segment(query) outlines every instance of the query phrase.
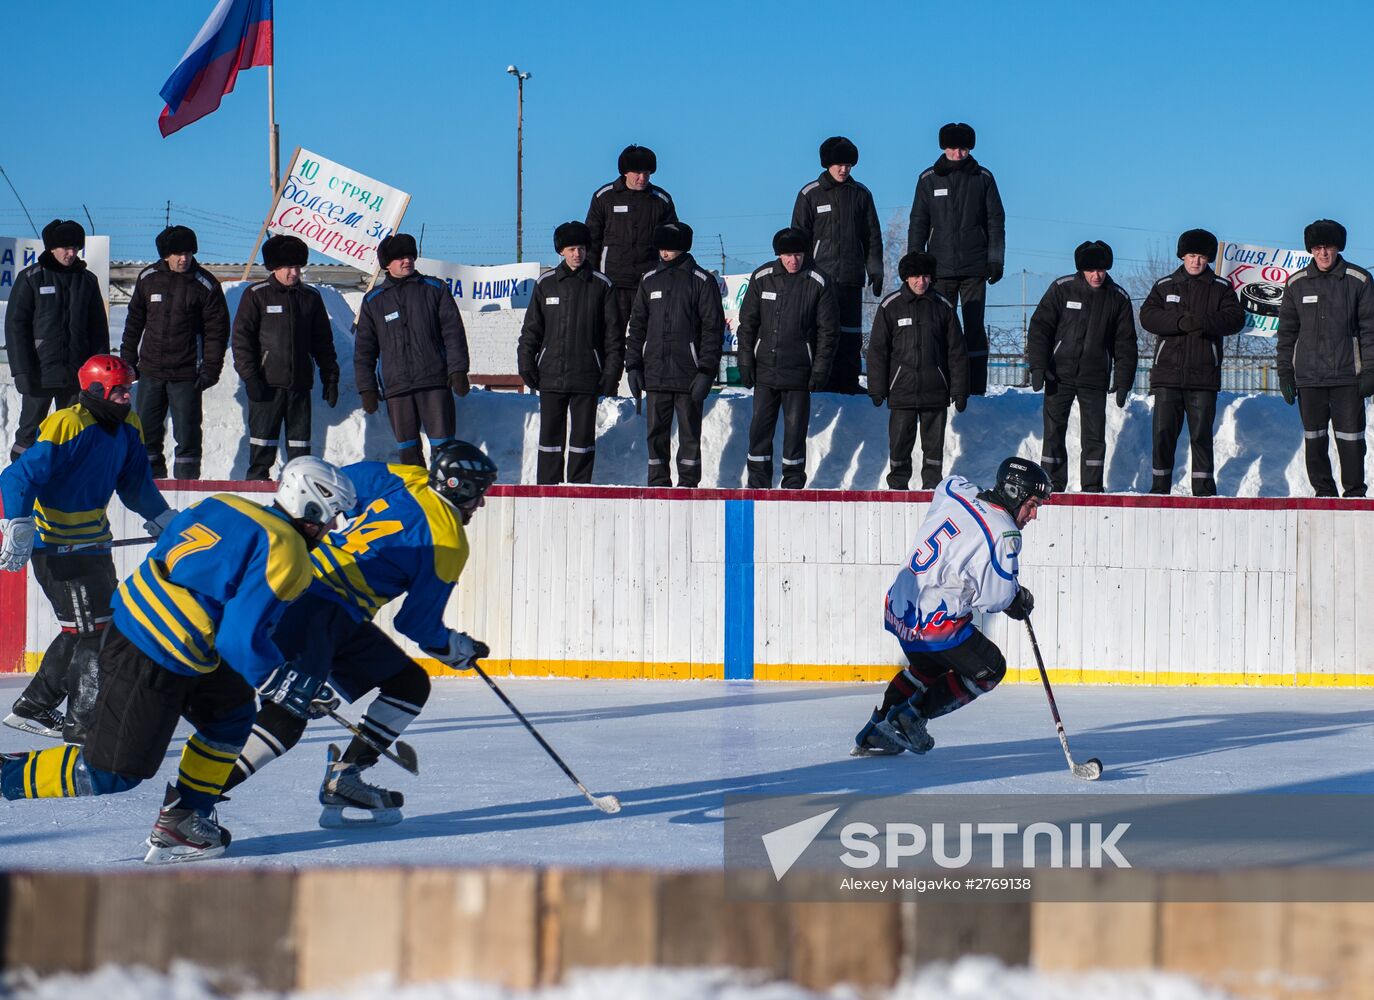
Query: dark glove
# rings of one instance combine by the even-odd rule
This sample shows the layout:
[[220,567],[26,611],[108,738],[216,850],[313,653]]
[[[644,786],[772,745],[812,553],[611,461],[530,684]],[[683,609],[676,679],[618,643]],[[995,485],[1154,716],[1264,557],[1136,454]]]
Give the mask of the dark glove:
[[1130,386],[1123,386],[1116,391],[1116,403],[1119,408],[1124,408],[1126,407],[1130,391]]
[[699,404],[704,402],[708,396],[714,381],[713,377],[709,374],[704,372],[698,372],[691,384],[689,391],[692,401]]
[[12,377],[17,390],[22,395],[31,396],[37,394],[37,387],[32,376],[26,373],[24,374],[14,373]]
[[825,390],[829,382],[829,373],[825,373],[817,371],[813,371],[808,384],[809,391],[814,392],[826,391]]
[[1000,262],[989,263],[989,268],[988,285],[995,285],[1001,280],[1004,275],[1004,264]]
[[363,409],[366,414],[372,414],[377,412],[379,404],[379,398],[378,393],[374,390],[360,390],[360,396]]
[[311,703],[317,696],[324,685],[324,678],[303,673],[293,662],[288,662],[277,669],[260,690],[264,704],[272,702],[298,718],[307,720],[312,717],[310,713]]
[[1191,312],[1185,312],[1183,316],[1179,321],[1179,328],[1181,332],[1193,334],[1202,332],[1203,328],[1201,321],[1196,318]]
[[309,719],[314,720],[323,718],[338,710],[341,704],[341,698],[326,684],[321,686],[308,707]]
[[1293,405],[1296,399],[1296,388],[1293,376],[1289,375],[1281,375],[1279,379],[1279,386],[1281,394],[1285,402],[1289,405]]
[[880,297],[882,293],[883,276],[881,272],[869,276],[870,282],[870,287],[872,292],[875,297]]
[[455,372],[450,375],[449,380],[452,391],[459,397],[463,397],[469,394],[471,387],[466,373],[460,372]]
[[1013,619],[1019,621],[1025,620],[1033,610],[1034,604],[1034,598],[1030,591],[1022,585],[1009,605],[1004,609],[1004,613]]
[[751,362],[739,361],[737,367],[741,385],[752,390],[756,384],[755,365]]
[[600,394],[604,397],[617,397],[620,380],[619,375],[615,373],[603,373],[600,383]]
[[322,397],[328,406],[332,408],[336,407],[338,402],[338,384],[337,380],[327,380],[322,382]]
[[218,376],[209,373],[203,369],[199,371],[195,380],[195,386],[198,391],[203,392],[207,390],[218,382]]
[[963,394],[954,397],[953,400],[956,412],[961,413],[965,411],[968,403],[968,396]]
[[1038,392],[1044,389],[1045,383],[1045,374],[1043,370],[1032,370],[1030,373],[1030,382],[1032,390]]
[[264,402],[271,398],[272,392],[265,379],[260,373],[244,379],[245,392],[249,400],[253,402]]
[[1368,398],[1374,395],[1374,369],[1363,369],[1359,377],[1359,389],[1361,397]]
[[526,387],[532,391],[537,393],[539,389],[539,375],[537,370],[522,370],[519,374]]
[[883,404],[885,399],[885,395],[881,394],[870,394],[871,401],[875,407],[881,407]]
[[644,385],[642,372],[638,370],[629,370],[626,376],[630,393],[638,405],[644,390]]

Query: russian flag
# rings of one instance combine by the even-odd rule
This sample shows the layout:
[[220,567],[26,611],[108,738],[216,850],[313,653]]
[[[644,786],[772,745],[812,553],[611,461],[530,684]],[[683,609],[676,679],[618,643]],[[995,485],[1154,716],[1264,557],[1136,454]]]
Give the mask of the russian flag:
[[218,0],[216,6],[160,92],[166,104],[159,117],[159,128],[164,137],[216,110],[223,96],[233,91],[239,70],[273,64],[273,23],[272,0]]

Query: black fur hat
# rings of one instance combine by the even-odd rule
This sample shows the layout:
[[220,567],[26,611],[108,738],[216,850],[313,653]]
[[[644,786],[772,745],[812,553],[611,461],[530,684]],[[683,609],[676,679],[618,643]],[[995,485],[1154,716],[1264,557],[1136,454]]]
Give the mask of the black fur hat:
[[843,136],[833,136],[826,139],[821,145],[819,151],[821,166],[826,169],[835,164],[857,164],[859,155],[856,145],[850,140]]
[[620,153],[618,160],[618,170],[621,175],[631,172],[646,172],[651,174],[656,172],[657,166],[656,156],[653,150],[647,147],[631,144]]
[[693,237],[693,232],[690,226],[682,222],[661,225],[655,228],[652,240],[654,249],[687,252],[691,250]]
[[582,222],[573,220],[560,224],[555,230],[553,239],[555,251],[561,254],[564,249],[575,246],[589,247],[591,242],[591,233],[588,227]]
[[54,219],[42,229],[42,238],[45,250],[51,250],[64,247],[84,248],[86,234],[80,223],[73,220],[62,220]]
[[951,148],[972,150],[975,146],[976,134],[974,128],[967,123],[959,122],[952,122],[944,125],[940,128],[938,141],[941,149]]
[[1177,249],[1177,256],[1180,260],[1187,254],[1199,254],[1205,256],[1209,263],[1215,261],[1218,243],[1216,236],[1212,233],[1204,229],[1191,229],[1181,234],[1178,240]]
[[308,261],[309,249],[305,241],[290,235],[273,235],[262,245],[262,253],[265,268],[270,271],[289,266],[304,267]]
[[1325,219],[1319,219],[1306,227],[1304,233],[1305,249],[1310,253],[1314,246],[1327,245],[1334,246],[1338,252],[1343,252],[1346,246],[1347,232],[1343,225],[1333,220]]
[[1112,248],[1106,242],[1100,241],[1087,241],[1079,245],[1076,249],[1074,255],[1075,266],[1078,271],[1101,270],[1110,270],[1113,265],[1113,255]]
[[933,278],[936,273],[936,259],[932,254],[912,250],[900,259],[898,266],[899,279],[904,281],[911,277],[924,275]]
[[156,247],[160,258],[165,258],[171,255],[186,253],[193,254],[198,251],[197,237],[194,231],[188,227],[177,225],[165,228],[156,238]]
[[382,240],[377,247],[377,255],[380,266],[384,268],[392,262],[406,257],[415,258],[419,256],[415,239],[411,234],[397,233]]
[[777,232],[773,238],[772,245],[773,252],[778,255],[787,254],[806,254],[810,248],[811,242],[810,234],[801,229],[789,227]]

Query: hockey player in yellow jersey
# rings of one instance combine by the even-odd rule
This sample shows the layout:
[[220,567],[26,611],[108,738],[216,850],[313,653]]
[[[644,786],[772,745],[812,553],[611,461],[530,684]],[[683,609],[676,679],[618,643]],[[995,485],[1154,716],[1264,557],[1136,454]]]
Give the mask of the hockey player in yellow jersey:
[[197,860],[222,854],[231,838],[213,814],[224,783],[251,730],[256,710],[255,690],[285,659],[270,636],[283,611],[311,582],[309,550],[355,500],[351,483],[332,465],[307,456],[284,466],[273,506],[266,508],[232,494],[218,494],[200,501],[173,519],[146,560],[121,584],[115,596],[113,621],[99,654],[100,684],[85,748],[70,746],[5,756],[0,767],[0,789],[6,799],[99,795],[126,791],[158,773],[180,717],[196,728],[183,750],[176,782],[168,787],[162,810],[147,843],[147,863]]

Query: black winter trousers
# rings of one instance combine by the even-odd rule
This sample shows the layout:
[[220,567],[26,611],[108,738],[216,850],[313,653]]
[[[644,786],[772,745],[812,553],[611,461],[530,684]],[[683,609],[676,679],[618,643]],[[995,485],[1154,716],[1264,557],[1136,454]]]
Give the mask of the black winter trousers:
[[63,391],[44,392],[34,395],[21,395],[21,405],[18,425],[14,442],[10,454],[11,463],[21,454],[35,443],[39,427],[51,409],[61,409],[74,405],[78,399],[78,391]]
[[[572,483],[591,483],[595,457],[595,438],[598,397],[596,393],[564,393],[541,391],[539,395],[540,419],[537,481],[538,485],[554,485],[565,481],[565,448],[566,452],[566,481]],[[571,428],[569,433],[569,415],[571,415]]]
[[934,282],[935,290],[951,302],[959,306],[960,319],[967,349],[970,395],[985,395],[987,385],[989,345],[984,322],[987,284],[985,278],[979,277],[963,278],[952,277],[939,279]]
[[1318,497],[1335,497],[1337,493],[1329,457],[1328,427],[1334,432],[1343,488],[1345,497],[1364,497],[1366,493],[1364,465],[1366,454],[1365,433],[1366,423],[1365,404],[1357,385],[1316,388],[1299,388],[1298,403],[1304,431],[1306,465],[1310,483]]
[[165,426],[169,410],[176,442],[172,474],[173,479],[199,479],[201,470],[202,448],[202,393],[193,381],[165,381],[143,374],[136,385],[136,409],[142,426],[145,445],[154,478],[167,478],[167,469],[164,451]]
[[1103,493],[1104,469],[1106,448],[1105,437],[1106,390],[1061,385],[1052,392],[1047,389],[1044,396],[1042,465],[1050,476],[1055,492],[1065,492],[1068,480],[1066,438],[1070,412],[1075,398],[1079,404],[1081,447],[1080,487],[1083,492]]
[[881,711],[885,714],[895,705],[915,699],[922,717],[932,719],[952,712],[994,689],[1005,676],[1006,662],[1002,651],[981,632],[975,629],[966,641],[950,648],[933,652],[904,651],[910,665],[894,676],[885,692]]
[[677,458],[678,486],[691,488],[699,485],[701,477],[700,442],[703,414],[703,403],[694,402],[688,392],[666,392],[648,391],[645,402],[647,427],[648,473],[647,482],[648,486],[673,486],[669,469],[670,445],[673,420],[676,415],[678,445]]
[[807,482],[806,461],[806,445],[810,411],[810,392],[805,389],[779,389],[758,383],[753,392],[753,411],[749,430],[748,475],[748,488],[763,489],[772,488],[774,438],[779,408],[783,414],[782,489],[802,489]]
[[1216,486],[1213,467],[1213,428],[1216,410],[1217,392],[1209,390],[1190,390],[1164,387],[1154,389],[1153,432],[1152,494],[1168,494],[1171,488],[1176,445],[1186,417],[1191,453],[1191,489],[1194,496],[1216,496]]
[[311,450],[312,428],[312,409],[309,391],[273,387],[269,400],[249,402],[250,455],[247,476],[248,480],[268,480],[272,478],[272,467],[277,458],[278,444],[284,425],[286,438],[287,460],[309,455]]
[[453,440],[455,436],[456,414],[454,399],[448,385],[438,388],[424,389],[386,399],[387,412],[398,446],[400,464],[426,466],[425,454],[420,439],[421,426],[432,447]]
[[892,490],[908,490],[912,474],[913,451],[919,426],[923,458],[921,480],[923,489],[933,489],[943,479],[943,454],[947,415],[947,407],[917,409],[895,408],[889,409],[889,430],[890,464],[887,485]]
[[862,312],[863,285],[834,284],[834,293],[838,330],[837,345],[829,380],[827,391],[845,394],[857,394],[861,391],[859,381],[863,343]]

